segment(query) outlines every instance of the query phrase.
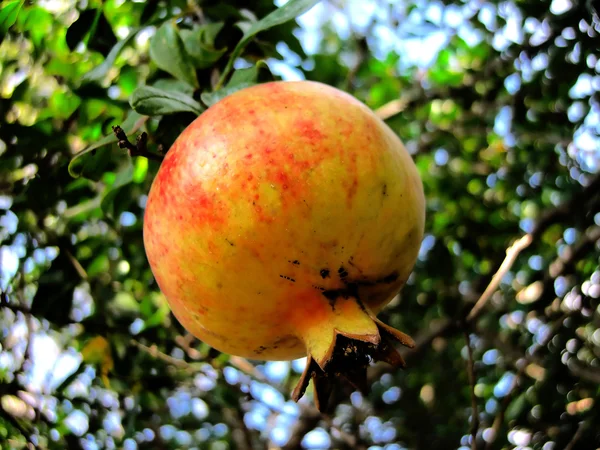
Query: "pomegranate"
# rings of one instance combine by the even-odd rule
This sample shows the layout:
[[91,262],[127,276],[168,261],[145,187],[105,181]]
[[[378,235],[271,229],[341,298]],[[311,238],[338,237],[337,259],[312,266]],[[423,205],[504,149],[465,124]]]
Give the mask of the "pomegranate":
[[412,159],[397,136],[369,108],[346,93],[318,82],[272,82],[243,89],[214,104],[183,131],[167,154],[150,189],[144,220],[144,243],[151,269],[175,316],[188,331],[219,351],[256,360],[289,360],[308,355],[306,368],[292,395],[298,401],[313,378],[315,403],[319,409],[325,409],[336,376],[344,377],[356,388],[366,390],[366,368],[371,358],[402,367],[404,363],[393,344],[414,345],[411,337],[380,322],[375,315],[396,295],[406,281],[414,265],[424,232],[424,195],[421,181]]

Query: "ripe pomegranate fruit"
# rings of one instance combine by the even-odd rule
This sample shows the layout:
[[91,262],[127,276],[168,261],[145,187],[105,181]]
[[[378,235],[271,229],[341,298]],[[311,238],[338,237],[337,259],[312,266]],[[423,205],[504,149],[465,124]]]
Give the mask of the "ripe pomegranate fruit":
[[380,322],[375,316],[397,293],[408,278],[416,259],[424,231],[424,196],[422,184],[413,161],[396,135],[365,105],[338,89],[314,82],[272,82],[240,90],[209,108],[178,137],[164,160],[150,190],[144,221],[144,243],[152,271],[175,316],[190,333],[222,352],[260,360],[289,360],[309,355],[306,368],[292,395],[297,400],[302,396],[311,377],[314,381],[316,406],[325,409],[336,375],[345,377],[355,388],[366,389],[366,370],[370,357],[402,367],[403,361],[393,344],[414,345],[411,337]]

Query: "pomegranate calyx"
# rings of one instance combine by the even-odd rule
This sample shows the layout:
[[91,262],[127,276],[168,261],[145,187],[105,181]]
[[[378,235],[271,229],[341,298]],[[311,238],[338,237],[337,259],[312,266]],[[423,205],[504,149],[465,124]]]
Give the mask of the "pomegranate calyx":
[[348,384],[365,395],[370,391],[367,381],[367,369],[371,360],[378,361],[384,361],[397,368],[405,368],[405,361],[401,355],[396,349],[394,344],[398,343],[410,348],[414,347],[414,341],[408,335],[385,324],[376,318],[372,317],[379,332],[379,339],[371,339],[367,341],[358,336],[354,336],[335,330],[335,337],[332,347],[328,353],[330,357],[320,364],[309,354],[305,368],[299,380],[292,393],[292,399],[297,402],[304,394],[311,379],[313,380],[314,398],[315,405],[320,412],[327,412],[330,397],[335,387],[335,379],[344,378]]

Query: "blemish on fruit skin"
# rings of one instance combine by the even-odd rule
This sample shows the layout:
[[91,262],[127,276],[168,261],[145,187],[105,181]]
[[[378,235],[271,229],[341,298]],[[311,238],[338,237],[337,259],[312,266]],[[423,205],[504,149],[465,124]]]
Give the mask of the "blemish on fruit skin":
[[337,300],[340,295],[339,290],[323,290],[321,293],[327,300],[328,301],[332,311],[335,311],[335,308]]
[[329,269],[321,269],[320,272],[321,277],[324,279],[328,278],[330,274],[330,273]]
[[254,353],[258,355],[262,353],[268,349],[268,347],[264,346],[259,346],[258,349],[254,350]]
[[349,275],[346,269],[342,266],[340,266],[340,267],[338,270],[338,274],[342,280],[343,279],[345,278]]

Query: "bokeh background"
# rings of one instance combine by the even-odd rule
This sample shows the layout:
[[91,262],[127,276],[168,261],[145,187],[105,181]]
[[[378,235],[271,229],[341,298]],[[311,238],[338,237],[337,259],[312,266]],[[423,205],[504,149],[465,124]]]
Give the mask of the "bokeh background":
[[[415,449],[594,449],[600,447],[600,180],[600,20],[596,3],[589,0],[426,1],[420,0],[227,1],[19,0],[0,4],[0,390],[0,448],[97,449]],[[338,395],[332,414],[318,415],[309,395],[297,405],[288,398],[305,361],[261,363],[221,354],[189,336],[174,319],[151,274],[143,249],[141,229],[146,195],[160,163],[119,149],[110,127],[119,124],[132,136],[147,131],[151,153],[165,152],[181,130],[210,104],[237,88],[275,79],[316,79],[347,91],[374,109],[404,141],[420,170],[427,196],[427,231],[413,275],[399,297],[380,315],[384,321],[416,337],[417,349],[404,352],[409,368],[399,372],[378,364],[369,370],[372,393]]]

